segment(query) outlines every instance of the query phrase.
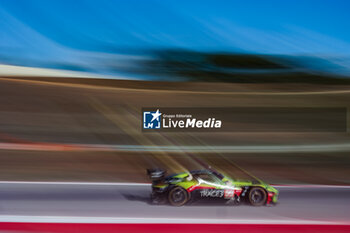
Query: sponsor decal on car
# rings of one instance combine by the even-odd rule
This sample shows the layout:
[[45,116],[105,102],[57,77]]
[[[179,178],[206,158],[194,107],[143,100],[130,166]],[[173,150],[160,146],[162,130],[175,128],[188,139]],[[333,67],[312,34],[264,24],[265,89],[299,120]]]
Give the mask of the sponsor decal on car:
[[224,192],[223,190],[209,189],[203,189],[205,190],[201,190],[200,193],[201,197],[207,197],[218,198],[222,198],[224,196]]
[[201,198],[202,197],[220,198],[231,199],[235,197],[236,191],[233,189],[226,189],[222,190],[214,189],[204,189],[200,191]]
[[226,189],[224,192],[224,198],[228,199],[233,198],[234,198],[235,192],[233,189]]

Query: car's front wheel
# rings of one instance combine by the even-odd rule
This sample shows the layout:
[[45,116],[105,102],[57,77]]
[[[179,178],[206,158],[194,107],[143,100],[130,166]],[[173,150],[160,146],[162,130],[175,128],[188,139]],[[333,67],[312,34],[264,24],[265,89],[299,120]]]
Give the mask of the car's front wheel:
[[188,192],[184,189],[180,187],[175,187],[169,191],[168,198],[170,204],[174,206],[181,206],[185,204],[189,200],[189,196]]
[[250,190],[249,195],[249,201],[251,205],[256,206],[261,206],[265,204],[267,199],[267,195],[266,192],[263,188],[259,187],[254,187]]

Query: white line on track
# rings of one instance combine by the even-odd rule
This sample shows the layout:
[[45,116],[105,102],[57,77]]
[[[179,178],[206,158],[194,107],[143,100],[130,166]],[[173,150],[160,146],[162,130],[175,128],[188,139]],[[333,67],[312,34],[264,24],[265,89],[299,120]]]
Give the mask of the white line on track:
[[208,224],[273,224],[296,225],[339,225],[350,225],[350,223],[346,222],[326,221],[314,221],[310,220],[290,219],[275,220],[265,219],[212,219],[180,218],[134,218],[112,217],[92,217],[70,216],[32,216],[10,215],[0,215],[0,222],[13,222],[20,223],[18,222],[38,223],[158,223],[162,224],[167,223],[199,224],[205,223]]

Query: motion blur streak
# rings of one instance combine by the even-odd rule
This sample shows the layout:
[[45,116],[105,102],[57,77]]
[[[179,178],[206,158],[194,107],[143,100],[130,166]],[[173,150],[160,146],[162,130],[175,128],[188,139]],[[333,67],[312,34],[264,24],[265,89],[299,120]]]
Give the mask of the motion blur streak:
[[[150,82],[110,80],[56,78],[21,78],[22,80],[15,78],[0,79],[0,154],[1,180],[95,181],[106,182],[148,182],[145,172],[146,167],[165,167],[169,173],[183,170],[203,168],[202,164],[213,166],[234,177],[247,178],[247,172],[269,183],[288,184],[308,183],[338,185],[349,184],[349,136],[346,132],[332,133],[295,133],[291,132],[269,133],[241,133],[237,132],[207,133],[142,133],[140,129],[141,108],[150,104],[161,107],[174,106],[191,107],[195,106],[216,107],[219,102],[221,107],[271,107],[290,106],[307,107],[349,107],[349,92],[307,95],[302,94],[273,96],[270,92],[289,92],[297,87],[305,92],[346,90],[347,85],[336,86],[306,85],[286,86],[279,84],[187,83],[167,83],[166,87],[160,82]],[[277,121],[267,127],[278,127]],[[220,90],[228,94],[215,95]],[[267,94],[249,95],[250,92]]]
[[[99,103],[96,99],[92,99],[92,105],[100,112],[109,120],[114,124],[123,130],[126,134],[135,139],[136,142],[141,145],[149,145],[152,147],[153,142],[149,139],[138,134],[137,133],[139,130],[138,124],[140,119],[136,117],[132,118],[130,117],[127,121],[119,116],[118,114],[114,114],[114,112],[106,106],[101,103]],[[153,155],[157,160],[162,162],[164,166],[168,165],[172,166],[175,172],[187,171],[185,167],[184,167],[175,160],[168,155],[166,150],[157,150],[158,153]],[[164,137],[160,137],[159,140],[160,143],[170,143]],[[141,148],[140,152],[141,151],[147,151]],[[155,152],[150,150],[147,152]],[[120,110],[123,111],[123,109]],[[155,166],[155,164],[152,165]]]
[[[98,89],[115,91],[128,92],[149,92],[158,93],[189,94],[196,94],[203,95],[201,94],[212,95],[243,95],[241,96],[249,95],[253,96],[268,95],[276,96],[283,95],[301,95],[299,96],[308,95],[328,95],[345,94],[349,94],[350,90],[346,89],[342,90],[343,88],[340,86],[334,86],[339,90],[328,90],[329,88],[325,90],[319,91],[305,91],[295,90],[288,92],[282,91],[272,92],[274,91],[257,92],[248,90],[242,91],[242,89],[238,89],[234,91],[196,91],[174,90],[165,90],[157,89],[157,90],[141,88],[114,87],[108,86],[99,86],[89,85],[89,80],[84,80],[84,79],[76,81],[76,83],[65,83],[67,79],[73,77],[70,75],[64,75],[65,79],[61,80],[57,79],[45,79],[45,81],[40,81],[33,79],[29,79],[18,77],[14,78],[10,78],[0,77],[0,79],[12,82],[20,82],[38,84],[59,86],[75,88]],[[321,86],[317,88],[321,88],[323,89],[326,88]],[[308,87],[306,84],[303,89]],[[266,85],[267,87],[270,85]],[[57,75],[54,76],[57,77]],[[214,84],[211,85],[214,86]]]
[[240,146],[217,146],[213,145],[193,146],[179,146],[171,145],[167,146],[157,145],[126,145],[80,144],[68,144],[46,143],[35,142],[31,143],[0,143],[0,149],[9,150],[43,151],[95,151],[128,152],[150,152],[161,155],[165,158],[165,152],[178,153],[211,153],[215,152],[220,153],[280,153],[303,152],[305,153],[310,152],[346,152],[350,151],[350,144],[336,144],[302,145],[256,146],[258,145]]

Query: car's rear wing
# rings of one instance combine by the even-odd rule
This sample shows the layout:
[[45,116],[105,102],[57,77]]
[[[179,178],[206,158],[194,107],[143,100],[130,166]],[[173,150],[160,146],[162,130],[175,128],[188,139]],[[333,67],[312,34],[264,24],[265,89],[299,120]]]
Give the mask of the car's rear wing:
[[161,169],[157,168],[155,169],[147,169],[147,174],[152,181],[161,180],[165,177],[166,171],[166,170]]

